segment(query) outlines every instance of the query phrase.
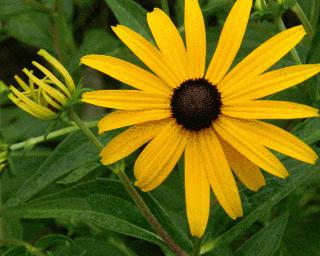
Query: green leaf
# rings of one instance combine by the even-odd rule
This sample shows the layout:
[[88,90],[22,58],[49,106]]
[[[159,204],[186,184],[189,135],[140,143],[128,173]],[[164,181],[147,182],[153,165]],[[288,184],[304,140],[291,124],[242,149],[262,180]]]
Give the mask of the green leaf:
[[40,167],[40,168],[31,175],[20,188],[7,202],[7,206],[11,206],[20,204],[28,200],[61,177],[66,175],[73,170],[87,163],[92,162],[92,159],[96,159],[99,152],[89,140],[81,133],[77,132],[68,136],[53,152]]
[[4,172],[1,177],[1,193],[3,202],[7,201],[11,197],[15,194],[17,190],[21,188],[21,187],[30,176],[32,176],[35,170],[37,170],[46,159],[51,152],[46,150],[34,150],[31,152],[25,152],[21,151],[15,152],[14,151],[10,154],[12,162],[14,165],[14,169],[18,170],[15,176],[9,172]]
[[318,118],[311,118],[299,124],[294,128],[292,132],[306,143],[308,144],[312,144],[320,140],[320,128],[319,130],[320,124],[320,119]]
[[118,244],[114,245],[115,244],[112,244],[110,240],[102,239],[97,239],[93,237],[80,237],[75,240],[75,245],[71,250],[71,255],[86,255],[103,256],[107,255],[118,256],[134,256],[136,255],[131,252],[123,251],[123,249],[117,248]]
[[78,181],[100,166],[102,165],[98,162],[91,162],[79,167],[74,170],[68,175],[64,178],[58,181],[57,183],[62,184],[69,184],[74,183]]
[[81,57],[89,54],[103,54],[112,55],[118,51],[119,41],[112,35],[106,31],[101,29],[92,29],[85,32],[83,40],[78,52],[76,52],[69,62],[68,69],[71,73],[75,71],[79,66],[79,62]]
[[252,197],[248,199],[250,202],[251,208],[249,213],[245,213],[244,218],[239,221],[220,236],[209,241],[203,246],[202,251],[204,252],[208,252],[228,245],[242,234],[258,220],[265,216],[274,206],[300,186],[304,185],[316,180],[320,180],[319,163],[315,166],[309,165],[291,159],[285,161],[290,174],[289,178],[287,180],[281,181],[275,178],[271,179],[268,183],[266,187],[260,190],[259,193],[255,193]]
[[[309,52],[307,60],[308,63],[319,63],[320,61],[320,42],[319,44],[320,38],[320,26],[318,26],[318,30],[315,35],[312,42]],[[307,88],[309,92],[310,96],[318,105],[319,108],[320,104],[320,90],[319,83],[320,79],[319,74],[318,76],[308,80],[306,83]]]
[[242,245],[236,252],[236,256],[272,256],[277,250],[280,244],[281,240],[286,228],[288,220],[288,214],[284,214],[274,220],[267,226],[255,234]]
[[116,17],[120,24],[127,26],[134,30],[143,36],[150,41],[152,41],[153,40],[151,36],[146,22],[147,16],[147,11],[134,1],[132,0],[105,0],[108,5],[109,6]]
[[223,7],[232,5],[230,4],[233,2],[229,0],[217,0],[213,1],[208,1],[208,3],[202,9],[202,11],[205,16],[213,14],[218,10]]
[[100,179],[83,183],[57,193],[47,195],[30,201],[26,204],[14,207],[4,209],[2,213],[11,214],[16,217],[30,219],[54,218],[71,219],[74,221],[78,221],[95,225],[102,228],[138,238],[160,245],[162,240],[151,231],[149,226],[134,204],[130,199],[121,184],[117,181],[106,179]]
[[51,31],[51,26],[49,17],[46,13],[32,11],[11,17],[6,23],[4,28],[9,35],[24,43],[32,46],[38,48],[42,48],[51,51],[53,50],[53,43],[50,31]]
[[17,247],[9,249],[2,254],[0,255],[3,256],[29,256],[29,254],[25,248],[25,247],[20,246],[18,247]]
[[[8,143],[14,143],[20,141],[26,140],[36,136],[42,135],[45,131],[49,123],[45,121],[37,119],[18,108],[0,108],[0,133],[5,135],[5,141]],[[16,128],[19,127],[19,129]]]
[[3,239],[9,240],[12,239],[22,239],[23,233],[23,228],[21,224],[20,219],[7,215],[4,214],[0,219],[0,223],[1,231],[0,238]]
[[55,49],[60,61],[64,64],[68,63],[70,59],[74,54],[76,50],[76,46],[73,35],[73,31],[72,25],[70,21],[68,21],[67,17],[63,15],[60,14],[62,13],[55,13],[52,15],[53,25],[53,36],[55,43]]
[[51,251],[53,248],[66,247],[70,247],[75,244],[74,243],[74,242],[70,237],[58,234],[52,234],[39,238],[41,239],[37,240],[34,246],[38,248],[40,248],[44,250],[50,249]]
[[31,6],[26,3],[25,1],[21,0],[9,0],[11,1],[5,0],[0,0],[0,7],[1,5],[0,12],[0,19],[8,18],[8,17],[23,13],[28,12],[32,10]]
[[289,219],[288,227],[283,240],[284,240],[281,247],[281,251],[283,256],[299,256],[303,255],[310,256],[318,256],[320,251],[320,236],[319,232],[320,228],[319,212],[309,216],[299,216],[299,218],[295,218]]

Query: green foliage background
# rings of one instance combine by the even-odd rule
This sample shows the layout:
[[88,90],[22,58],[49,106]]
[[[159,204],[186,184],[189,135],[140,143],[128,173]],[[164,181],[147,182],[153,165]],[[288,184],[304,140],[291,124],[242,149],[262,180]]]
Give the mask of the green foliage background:
[[[113,256],[144,255],[173,255],[147,223],[113,173],[100,165],[97,150],[83,134],[75,132],[64,137],[60,137],[34,146],[30,143],[22,150],[11,152],[7,168],[1,175],[1,195],[0,256],[47,255],[109,255]],[[55,55],[70,71],[76,82],[82,81],[85,87],[98,88],[118,88],[125,86],[94,71],[79,66],[79,57],[91,53],[113,55],[143,65],[116,39],[109,26],[119,23],[129,26],[151,40],[151,35],[146,24],[146,12],[165,5],[165,1],[121,0],[0,0],[0,80],[9,86],[13,81],[13,76],[17,74],[35,58],[37,49],[42,48]],[[212,199],[211,216],[201,250],[203,255],[268,256],[315,256],[320,254],[320,165],[312,166],[280,156],[291,174],[285,181],[267,175],[267,185],[255,194],[240,186],[245,215],[239,221],[233,221],[227,216],[216,202]],[[185,211],[182,162],[180,163],[167,181],[153,192],[141,194],[160,222],[183,249],[190,252],[194,241],[188,230]],[[65,120],[53,123],[36,120],[15,107],[7,99],[5,86],[0,87],[0,133],[2,142],[11,145],[68,126]],[[272,8],[266,12],[254,12],[240,53],[237,58],[237,62],[266,39],[280,31],[274,19],[282,13],[287,27],[300,23],[297,17],[290,11]],[[320,5],[318,0],[300,0],[300,4],[314,27],[315,33],[313,40],[306,38],[297,50],[304,63],[320,63]],[[224,21],[233,1],[229,0],[201,0],[201,6],[206,19],[208,38],[208,56],[211,57]],[[297,87],[292,88],[271,97],[320,107],[320,84],[318,76]],[[297,135],[320,152],[320,119],[275,122]],[[169,3],[171,16],[183,34],[183,0],[176,0]],[[96,120],[103,114],[101,109],[79,106],[79,110],[85,119]],[[125,158],[126,171],[132,178],[132,169],[137,153]],[[294,65],[292,57],[288,54],[276,67]],[[100,137],[105,144],[120,131],[114,131]]]

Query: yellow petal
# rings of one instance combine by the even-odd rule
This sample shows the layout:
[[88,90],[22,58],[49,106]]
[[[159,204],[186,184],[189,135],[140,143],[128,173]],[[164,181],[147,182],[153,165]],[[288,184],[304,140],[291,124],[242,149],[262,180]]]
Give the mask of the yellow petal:
[[191,136],[188,140],[186,145],[185,154],[185,189],[186,211],[191,233],[192,235],[201,238],[206,228],[209,216],[210,204],[210,186],[203,163],[200,150],[200,142],[193,137],[195,136]]
[[243,83],[236,92],[223,94],[223,100],[225,104],[231,103],[239,101],[258,99],[275,93],[286,89],[296,85],[304,81],[320,72],[320,64],[309,64],[307,65],[300,65],[288,67],[269,72],[253,78],[248,81]]
[[243,132],[243,130],[234,125],[233,120],[227,117],[223,116],[218,120],[214,122],[214,127],[218,134],[228,143],[233,147],[237,149],[238,151],[252,162],[263,169],[271,174],[281,178],[285,178],[288,176],[288,172],[280,161],[262,145],[258,142],[251,138],[253,137],[247,133]]
[[235,4],[230,12],[222,30],[218,45],[215,52],[212,60],[207,71],[206,78],[214,84],[218,84],[221,80],[226,74],[230,68],[240,48],[246,29],[250,15],[250,11],[252,6],[252,0],[239,0],[235,2]]
[[167,95],[171,94],[171,88],[166,85],[161,79],[149,72],[137,66],[130,63],[110,56],[98,55],[88,55],[81,58],[81,63],[100,71],[114,78],[135,88],[141,90],[149,92],[156,92]]
[[49,115],[44,116],[43,114],[39,114],[39,113],[34,111],[34,109],[27,104],[16,97],[11,93],[8,96],[8,98],[20,108],[29,114],[39,119],[45,120],[57,117],[58,115],[53,112],[51,113],[53,114]]
[[49,109],[36,103],[27,97],[22,93],[12,86],[10,86],[10,88],[11,92],[16,96],[13,96],[13,95],[9,97],[12,101],[24,110],[28,112],[29,114],[34,113],[34,116],[39,117],[42,119],[48,119],[54,116],[55,118],[56,114],[57,113],[55,113]]
[[36,67],[46,76],[60,89],[69,97],[71,97],[71,94],[69,90],[55,75],[46,68],[38,63],[39,62],[33,61],[32,64]]
[[173,169],[180,158],[185,148],[186,141],[187,137],[180,128],[176,124],[173,120],[166,125],[166,126],[146,147],[135,162],[134,170],[134,174],[137,180],[136,182],[136,186],[140,187],[142,191],[149,191],[155,188],[159,185],[166,179]]
[[294,47],[300,42],[306,33],[303,26],[298,26],[289,29],[278,34],[267,41],[260,46],[252,52],[242,61],[223,79],[219,85],[219,89],[225,93],[231,93],[237,91],[241,84],[246,80],[259,75],[265,71],[272,66],[290,51]]
[[186,50],[182,39],[177,29],[170,19],[161,9],[155,8],[153,12],[147,14],[147,20],[151,31],[156,42],[158,47],[162,53],[164,58],[168,63],[171,69],[179,79],[179,84],[188,79],[187,78],[187,59]]
[[[43,90],[42,89],[41,94],[43,98],[42,101],[44,101],[50,105],[57,110],[62,110],[63,108],[63,106],[59,105],[56,101]],[[39,99],[38,103],[40,101]]]
[[167,97],[158,94],[132,90],[98,90],[96,91],[83,93],[82,101],[95,105],[110,108],[125,110],[138,110],[149,109],[162,108],[166,109],[170,108],[170,99]]
[[30,90],[29,85],[28,85],[17,75],[14,76],[14,77],[17,82],[25,92],[31,91]]
[[99,121],[98,128],[99,126],[99,133],[102,133],[111,130],[140,123],[151,121],[159,120],[167,118],[171,116],[171,111],[168,109],[155,109],[151,110],[129,111],[116,111],[111,113],[107,115]]
[[277,101],[260,100],[258,101],[246,101],[228,105],[222,107],[222,113],[225,115],[238,118],[251,119],[290,119],[301,118],[314,117],[319,116],[319,112],[317,109],[304,105],[289,102]]
[[123,158],[127,156],[152,139],[162,130],[166,122],[162,121],[157,121],[155,122],[150,122],[142,124],[136,125],[128,129],[117,136],[109,143],[107,145],[102,151],[100,155],[102,158],[102,164],[107,165],[114,163]]
[[124,26],[119,25],[111,28],[116,34],[139,59],[143,62],[168,85],[173,88],[177,87],[180,83],[179,79],[168,66],[160,51],[140,35],[132,30]]
[[64,78],[66,83],[71,91],[74,91],[75,89],[75,85],[73,80],[71,76],[61,63],[47,52],[44,50],[42,49],[38,51],[38,55],[42,56],[45,60],[49,62]]
[[230,166],[233,171],[237,176],[242,183],[249,189],[253,191],[258,191],[261,187],[265,185],[265,181],[264,177],[262,173],[259,169],[258,166],[253,163],[245,157],[224,140],[220,139],[221,144],[226,155],[226,157]]
[[232,119],[233,124],[237,126],[245,132],[255,140],[267,147],[289,156],[297,159],[314,165],[318,157],[316,153],[307,145],[296,137],[282,129],[273,125],[266,123],[254,120],[248,120]]
[[185,31],[187,50],[188,74],[189,78],[202,78],[204,75],[206,59],[206,34],[204,21],[202,13],[199,4],[198,0],[185,0]]
[[206,171],[211,187],[221,206],[232,219],[235,219],[243,216],[243,213],[240,196],[238,190],[234,177],[231,171],[224,153],[220,143],[216,135],[212,129],[207,129],[199,135],[199,137],[203,159],[203,163],[205,167]]
[[33,73],[26,69],[23,69],[23,72],[28,76],[30,80],[36,84],[42,89],[45,91],[57,101],[62,105],[64,105],[67,101],[67,100],[66,96],[59,91],[60,90],[55,89],[51,86],[43,82],[43,80],[38,78],[32,74]]

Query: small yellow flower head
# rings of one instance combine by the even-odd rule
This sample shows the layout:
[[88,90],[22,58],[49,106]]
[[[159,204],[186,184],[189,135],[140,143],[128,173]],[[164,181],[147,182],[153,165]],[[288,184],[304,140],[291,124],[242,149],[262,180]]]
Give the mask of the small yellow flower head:
[[11,92],[8,97],[20,108],[37,118],[45,120],[54,119],[59,116],[58,112],[60,112],[65,106],[75,90],[75,85],[73,79],[60,62],[43,49],[41,49],[37,54],[41,56],[50,64],[53,69],[59,73],[64,80],[64,83],[49,70],[34,60],[32,63],[43,75],[42,79],[33,74],[33,70],[23,69],[23,71],[28,78],[28,83],[24,82],[17,74],[14,78],[22,89],[22,92],[13,86],[9,88]]
[[7,146],[0,145],[0,174],[3,171],[6,165],[7,157],[8,159],[8,152],[7,148],[8,150]]

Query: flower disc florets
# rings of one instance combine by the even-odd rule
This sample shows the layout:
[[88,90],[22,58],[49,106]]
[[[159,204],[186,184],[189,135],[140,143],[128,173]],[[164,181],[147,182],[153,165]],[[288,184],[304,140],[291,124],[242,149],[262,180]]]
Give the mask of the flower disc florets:
[[204,78],[199,79],[190,79],[182,83],[179,87],[175,89],[171,99],[171,108],[172,114],[178,124],[182,125],[186,129],[192,131],[199,131],[206,128],[210,127],[213,121],[217,118],[220,113],[221,104],[221,97],[220,93],[216,87]]

